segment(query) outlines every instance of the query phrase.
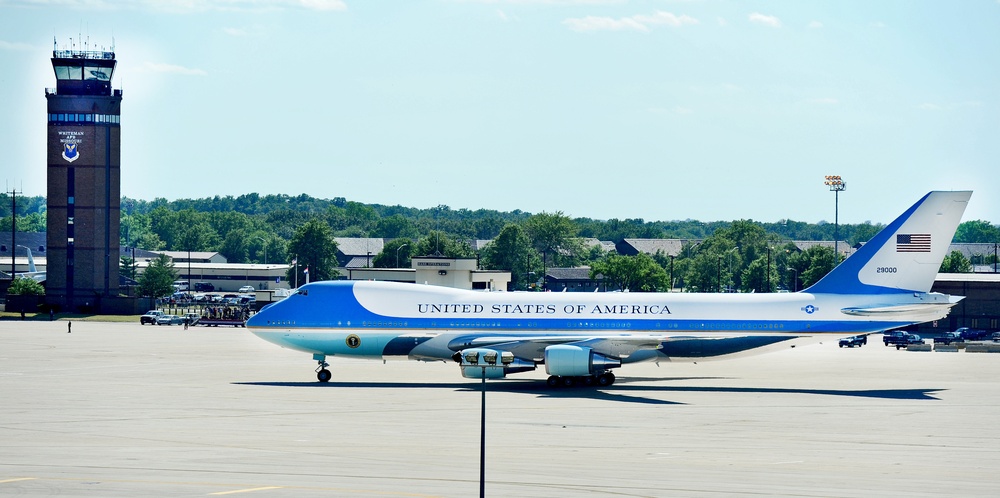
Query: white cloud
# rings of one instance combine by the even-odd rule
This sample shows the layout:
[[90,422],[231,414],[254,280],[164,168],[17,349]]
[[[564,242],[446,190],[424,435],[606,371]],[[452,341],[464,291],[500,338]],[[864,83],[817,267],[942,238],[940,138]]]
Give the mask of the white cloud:
[[725,18],[719,17],[717,19],[717,23],[718,25],[723,27],[728,26],[729,23],[728,22]]
[[235,37],[240,37],[245,36],[249,33],[245,30],[240,28],[230,28],[222,28],[223,33],[227,35]]
[[749,20],[750,22],[776,28],[781,27],[781,21],[775,16],[767,15],[755,12],[749,15]]
[[823,27],[822,23],[818,21],[812,21],[806,25],[808,26],[806,27],[813,29],[818,29]]
[[0,40],[0,51],[26,51],[34,48],[30,45],[25,43],[15,42],[9,42]]
[[198,76],[204,76],[208,74],[206,71],[199,69],[189,68],[181,66],[163,63],[145,62],[144,67],[153,72],[185,75]]
[[816,104],[825,105],[832,105],[839,104],[839,100],[835,98],[827,97],[822,98],[818,98],[809,100],[809,102]]
[[871,22],[870,26],[874,28],[878,28],[879,29],[887,27],[887,25],[881,21]]
[[694,24],[698,24],[698,19],[685,15],[679,16],[669,12],[657,11],[651,15],[636,15],[628,17],[618,18],[591,16],[580,18],[571,18],[564,20],[563,24],[568,26],[575,31],[585,32],[594,31],[621,31],[626,30],[648,32],[652,26],[665,25],[675,27]]

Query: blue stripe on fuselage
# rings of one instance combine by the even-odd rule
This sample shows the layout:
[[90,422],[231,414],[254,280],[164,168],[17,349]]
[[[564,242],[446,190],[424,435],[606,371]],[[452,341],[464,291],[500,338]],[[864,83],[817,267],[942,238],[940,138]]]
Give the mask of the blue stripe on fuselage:
[[267,307],[249,319],[246,326],[260,329],[289,327],[307,329],[312,328],[362,330],[369,329],[406,331],[411,330],[445,331],[460,329],[499,333],[530,333],[534,335],[571,333],[578,334],[592,332],[601,334],[639,332],[669,333],[690,331],[801,334],[838,332],[849,333],[875,332],[906,325],[910,322],[891,322],[800,320],[723,320],[685,319],[681,320],[625,318],[616,319],[526,318],[451,318],[447,317],[423,318],[386,316],[373,313],[358,302],[353,291],[354,282],[338,281],[309,284],[302,287],[298,293]]

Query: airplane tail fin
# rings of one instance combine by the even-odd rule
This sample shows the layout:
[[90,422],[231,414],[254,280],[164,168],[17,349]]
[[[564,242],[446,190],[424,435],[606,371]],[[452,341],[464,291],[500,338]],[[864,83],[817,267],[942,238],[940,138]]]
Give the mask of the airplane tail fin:
[[25,247],[27,254],[29,268],[29,272],[31,273],[35,273],[37,272],[33,258],[31,252],[29,248]]
[[929,292],[971,196],[972,191],[930,192],[824,277],[803,292],[839,294],[879,294],[908,292]]

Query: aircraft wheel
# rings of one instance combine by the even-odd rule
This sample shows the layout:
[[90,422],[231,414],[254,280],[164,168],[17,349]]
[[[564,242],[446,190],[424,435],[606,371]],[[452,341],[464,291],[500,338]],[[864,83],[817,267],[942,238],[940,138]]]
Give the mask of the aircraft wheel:
[[560,384],[560,380],[558,376],[552,375],[547,378],[546,382],[549,387],[556,387]]
[[317,378],[319,382],[324,383],[328,382],[332,377],[332,373],[326,369],[322,369],[317,372]]
[[594,385],[596,381],[595,376],[591,375],[592,376],[586,376],[581,378],[580,380],[584,386],[592,386]]
[[576,383],[576,379],[573,377],[568,376],[561,378],[561,385],[564,387],[573,387]]
[[599,386],[605,387],[613,384],[615,379],[615,375],[609,372],[604,372],[606,373],[599,374],[596,379]]

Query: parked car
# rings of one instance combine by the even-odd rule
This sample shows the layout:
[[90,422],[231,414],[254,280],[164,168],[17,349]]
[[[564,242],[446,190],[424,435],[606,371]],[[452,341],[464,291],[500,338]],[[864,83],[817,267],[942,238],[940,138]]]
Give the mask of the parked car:
[[164,314],[156,317],[156,325],[168,325],[183,324],[183,318],[176,315],[172,315]]
[[151,324],[156,324],[156,321],[159,316],[163,315],[163,312],[158,310],[152,310],[148,311],[140,317],[140,325]]
[[211,292],[215,290],[214,284],[207,282],[194,282],[194,290],[198,292]]
[[863,335],[853,336],[840,339],[839,344],[840,348],[847,347],[852,348],[856,346],[861,347],[867,343],[867,336]]
[[991,337],[992,341],[995,342],[1000,342],[1000,332],[994,332]]
[[255,292],[255,288],[252,286],[246,285],[239,288],[238,292],[242,294],[243,293],[251,293]]

